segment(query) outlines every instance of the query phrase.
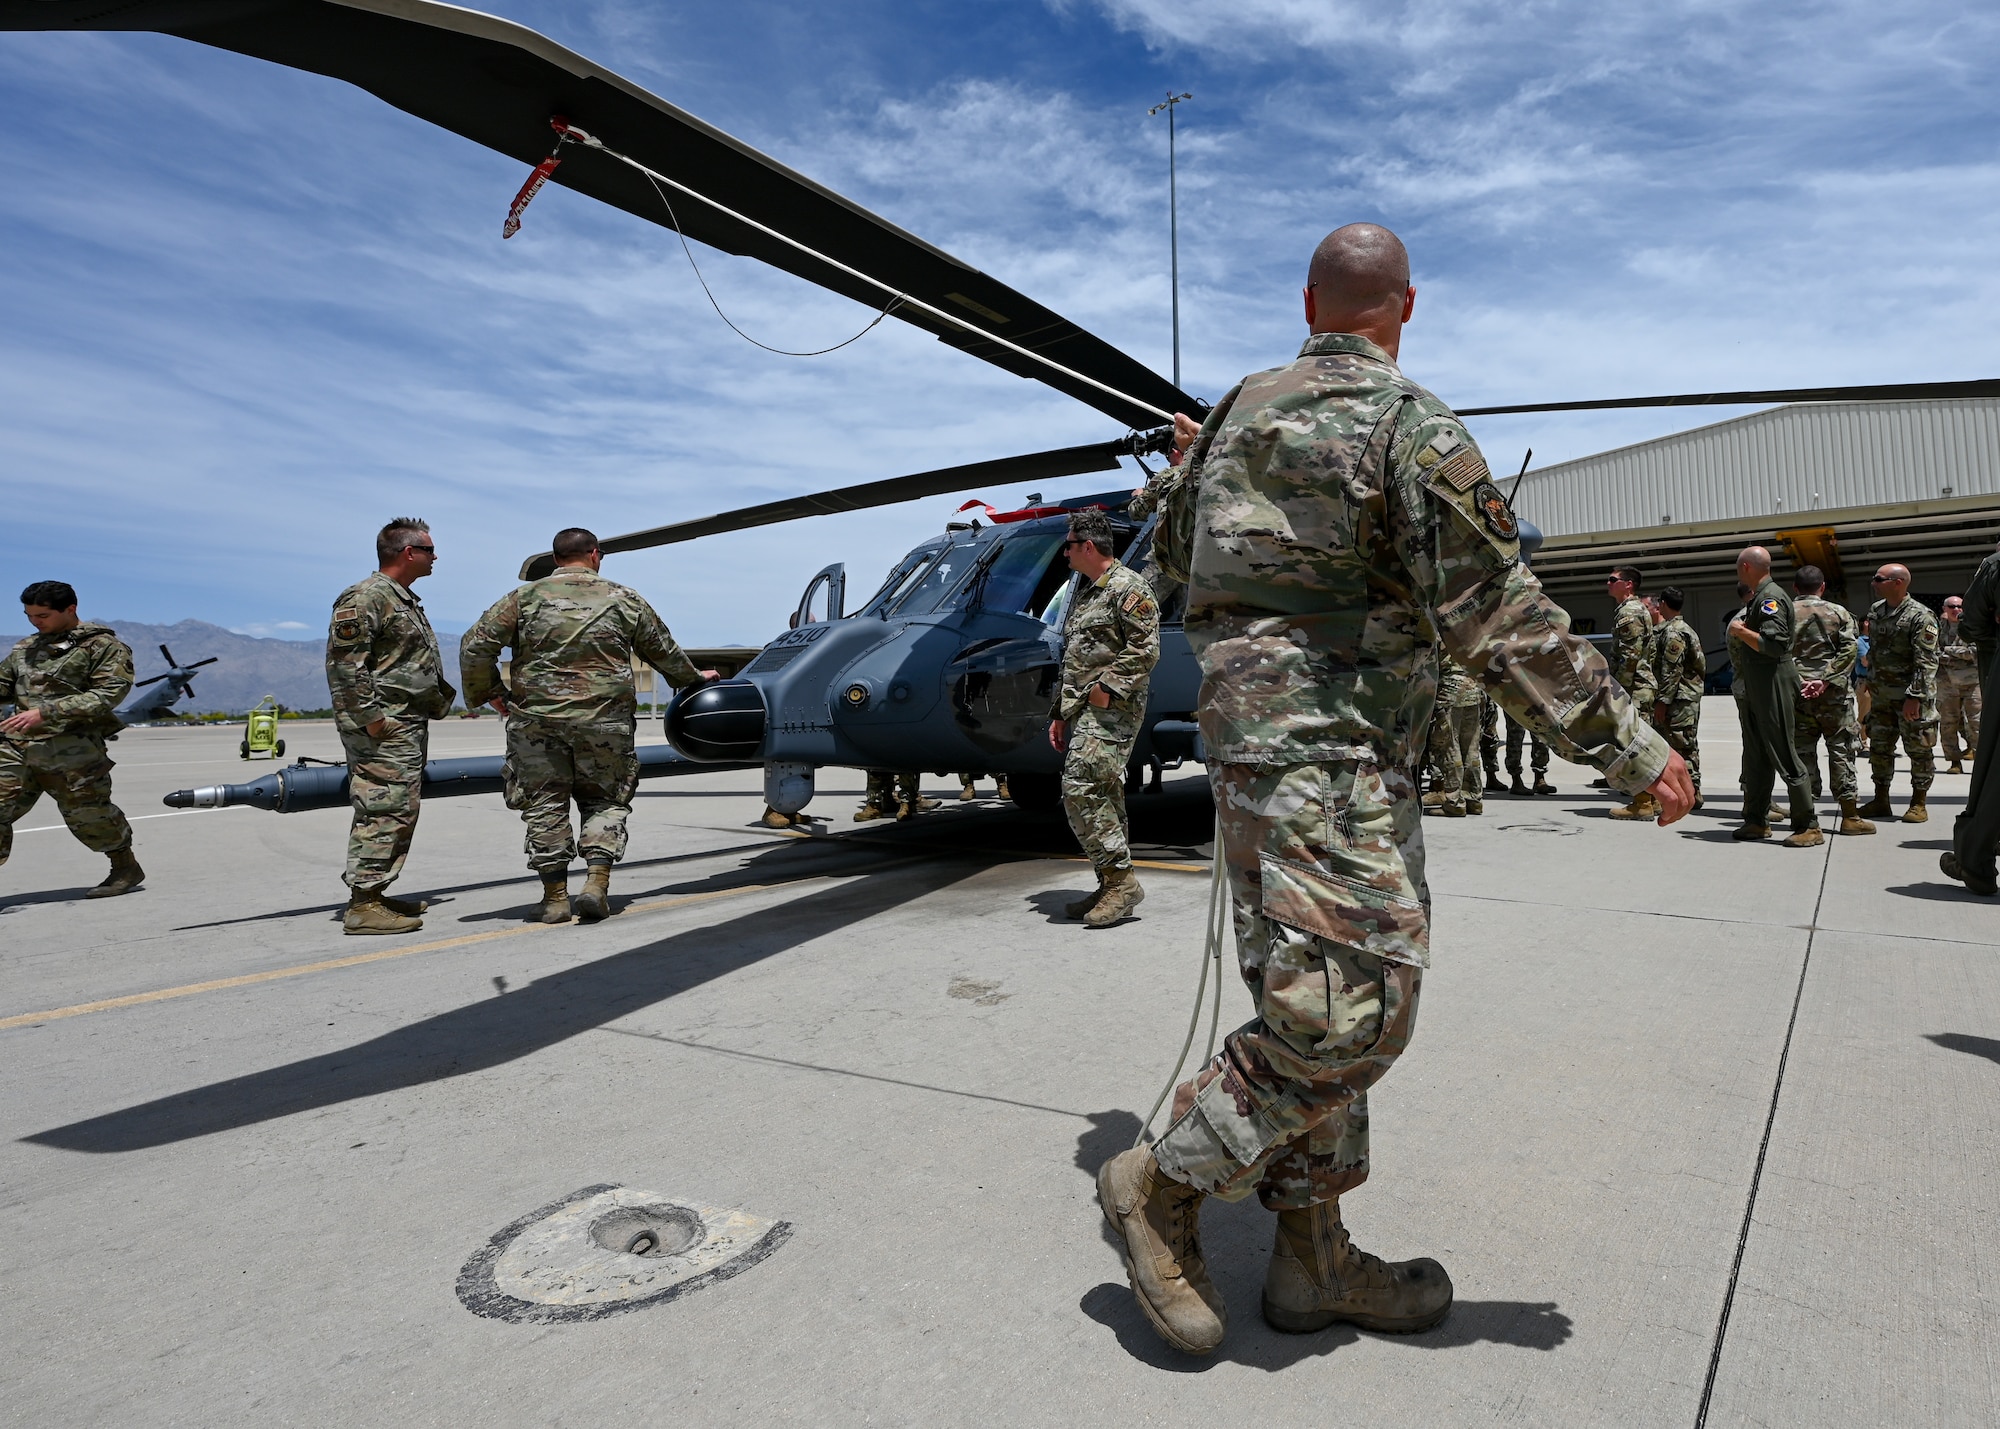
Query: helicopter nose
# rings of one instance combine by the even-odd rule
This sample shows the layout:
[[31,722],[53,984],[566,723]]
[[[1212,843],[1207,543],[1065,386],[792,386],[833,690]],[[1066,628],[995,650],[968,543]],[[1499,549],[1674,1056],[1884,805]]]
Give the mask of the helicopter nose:
[[677,698],[668,711],[665,722],[667,738],[673,748],[691,760],[713,762],[752,760],[760,757],[766,729],[766,710],[760,689],[748,681],[724,681],[694,689]]

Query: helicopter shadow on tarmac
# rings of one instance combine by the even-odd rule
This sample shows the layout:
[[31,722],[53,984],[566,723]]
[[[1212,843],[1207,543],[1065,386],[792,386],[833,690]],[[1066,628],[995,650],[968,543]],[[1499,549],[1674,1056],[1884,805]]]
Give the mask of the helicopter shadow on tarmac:
[[550,974],[526,985],[401,1027],[365,1042],[34,1134],[23,1140],[52,1148],[93,1153],[127,1152],[166,1145],[505,1065],[900,905],[924,898],[989,866],[984,861],[958,858],[933,862],[899,860],[890,868],[860,873],[848,882],[713,925],[697,927]]

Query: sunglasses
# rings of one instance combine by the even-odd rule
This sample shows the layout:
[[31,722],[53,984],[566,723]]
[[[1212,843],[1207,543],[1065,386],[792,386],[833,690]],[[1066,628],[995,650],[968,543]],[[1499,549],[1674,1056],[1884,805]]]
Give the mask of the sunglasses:
[[1898,578],[1880,575],[1875,575],[1870,578],[1870,584],[1894,583]]
[[413,544],[406,547],[406,549],[422,553],[436,555],[436,549],[434,545],[415,545]]

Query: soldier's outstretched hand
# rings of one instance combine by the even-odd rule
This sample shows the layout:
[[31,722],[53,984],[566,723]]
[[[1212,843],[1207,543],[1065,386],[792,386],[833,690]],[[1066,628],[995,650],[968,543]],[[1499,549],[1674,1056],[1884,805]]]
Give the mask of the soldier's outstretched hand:
[[1173,451],[1171,458],[1172,464],[1178,464],[1199,433],[1201,424],[1186,414],[1176,413],[1174,419]]
[[1662,827],[1672,824],[1686,815],[1693,807],[1695,795],[1691,776],[1683,756],[1677,751],[1670,753],[1669,762],[1659,779],[1649,789],[1661,806],[1661,813],[1656,822]]

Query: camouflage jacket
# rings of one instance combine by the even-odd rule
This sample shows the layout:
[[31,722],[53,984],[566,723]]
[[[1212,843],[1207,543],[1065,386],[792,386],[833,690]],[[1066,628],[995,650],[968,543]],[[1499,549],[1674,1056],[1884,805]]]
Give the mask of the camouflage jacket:
[[1677,613],[1654,631],[1655,657],[1652,683],[1656,699],[1673,705],[1701,699],[1704,690],[1707,670],[1707,659],[1697,632]]
[[1611,665],[1616,678],[1643,708],[1650,708],[1655,695],[1654,672],[1656,652],[1655,635],[1650,613],[1642,601],[1633,596],[1620,604],[1613,618],[1613,650]]
[[445,678],[437,639],[416,593],[378,571],[342,591],[334,602],[325,657],[326,673],[338,730],[352,734],[381,718],[440,718],[450,710],[456,692]]
[[1793,659],[1801,680],[1822,680],[1837,691],[1849,688],[1859,652],[1859,625],[1850,610],[1817,596],[1798,596],[1794,601]]
[[1979,682],[1975,647],[1965,635],[1963,620],[1956,622],[1939,619],[1938,666],[1939,679],[1961,687]]
[[1273,766],[1356,758],[1413,768],[1430,721],[1437,679],[1436,638],[1515,719],[1573,761],[1593,763],[1620,791],[1637,792],[1658,779],[1670,755],[1596,653],[1518,559],[1517,523],[1468,432],[1440,400],[1408,380],[1380,348],[1357,335],[1321,334],[1308,339],[1297,362],[1245,378],[1210,414],[1188,455],[1163,484],[1157,555],[1167,575],[1190,582],[1185,628],[1204,674],[1199,721],[1212,760]]
[[84,621],[70,630],[52,634],[37,633],[18,642],[0,664],[0,705],[12,705],[19,713],[35,708],[43,713],[44,723],[32,732],[0,736],[9,742],[30,743],[70,732],[112,737],[123,727],[114,712],[133,686],[134,673],[132,652],[109,627]]
[[1907,595],[1892,611],[1882,599],[1873,603],[1868,616],[1871,627],[1871,679],[1876,701],[1911,698],[1924,702],[1935,702],[1938,658],[1938,625],[1935,615],[1919,601]]
[[1441,654],[1439,662],[1437,705],[1447,708],[1468,708],[1481,704],[1484,696],[1483,687],[1470,676],[1469,672],[1448,654]]
[[1151,673],[1159,658],[1159,609],[1151,586],[1138,573],[1115,561],[1098,582],[1083,584],[1065,620],[1065,640],[1060,689],[1050,718],[1071,722],[1082,713],[1092,687],[1102,685],[1112,698],[1112,709],[1143,712]]
[[[545,578],[518,587],[486,611],[461,642],[461,673],[469,708],[505,693],[511,710],[524,716],[578,724],[630,728],[636,724],[636,697],[632,658],[637,654],[677,689],[700,683],[701,674],[679,647],[656,612],[641,595],[582,566],[564,566]],[[504,646],[514,650],[511,671],[503,690],[496,657]]]

